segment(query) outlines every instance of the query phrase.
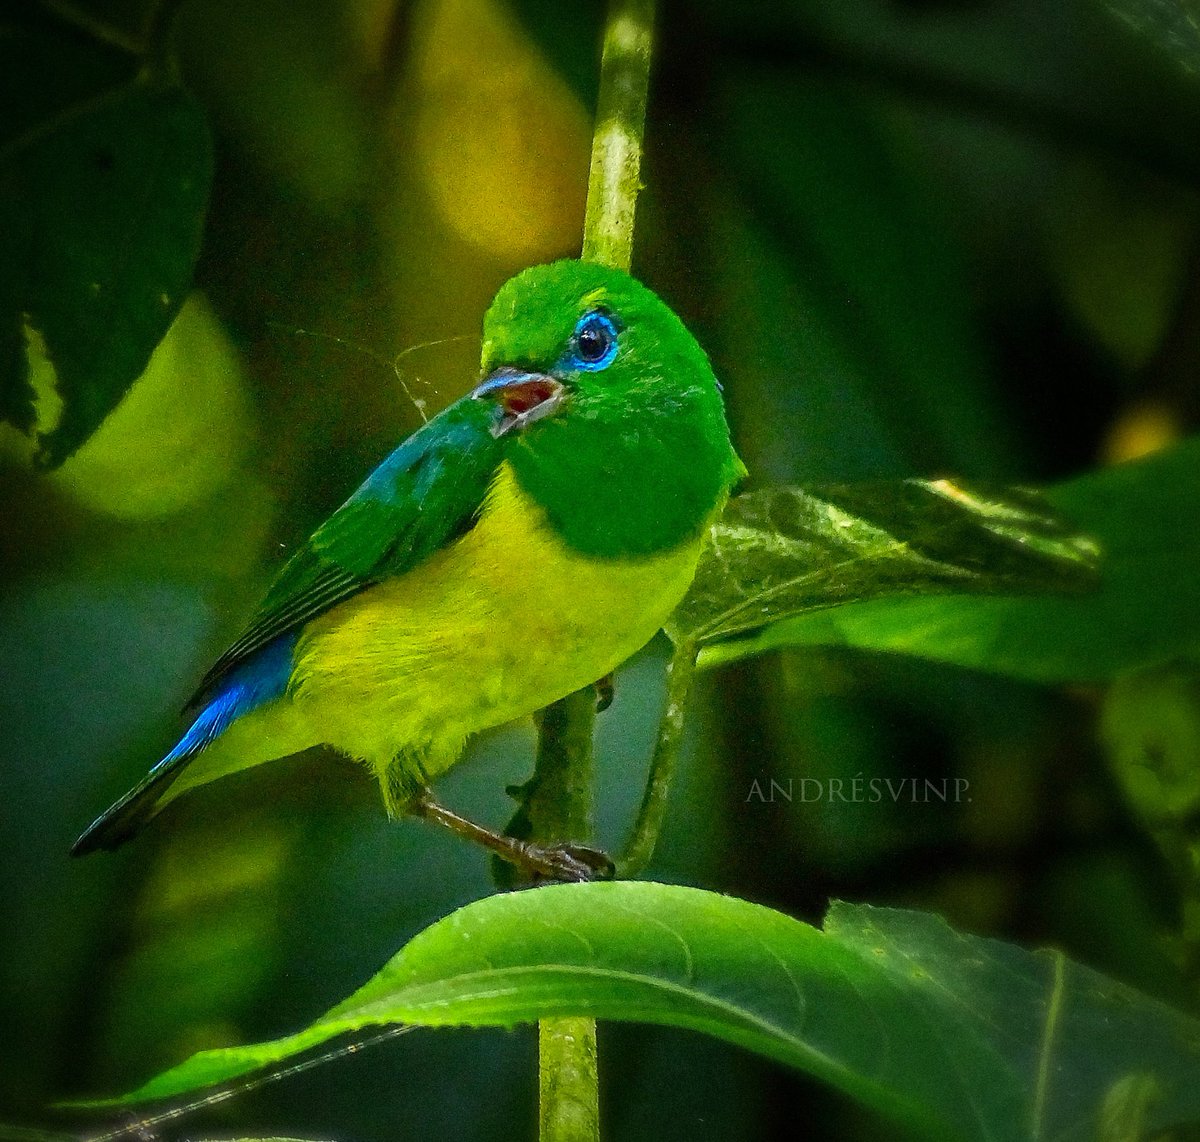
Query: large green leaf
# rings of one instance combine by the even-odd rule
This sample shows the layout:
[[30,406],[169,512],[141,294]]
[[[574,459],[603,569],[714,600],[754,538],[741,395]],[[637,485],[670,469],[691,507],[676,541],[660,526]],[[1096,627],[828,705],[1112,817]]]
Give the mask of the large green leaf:
[[734,636],[816,610],[875,597],[937,593],[992,594],[1077,591],[1096,587],[1097,545],[1077,532],[1037,494],[1020,489],[985,489],[947,480],[905,480],[813,489],[769,488],[734,498],[712,531],[712,541],[687,596],[672,617],[668,630],[678,640],[706,641]]
[[1200,1024],[1056,953],[1032,953],[996,941],[958,934],[932,915],[841,904],[832,907],[822,931],[761,906],[703,891],[659,884],[626,882],[556,886],[487,898],[458,911],[417,936],[377,976],[337,1008],[297,1035],[252,1046],[205,1052],[151,1081],[120,1103],[167,1098],[278,1062],[338,1034],[392,1022],[436,1026],[507,1026],[561,1013],[660,1023],[706,1032],[820,1077],[877,1110],[938,1136],[967,1139],[1094,1139],[1112,1115],[1132,1116],[1148,1130],[1199,1117]]
[[[1025,598],[909,597],[878,598],[804,615],[768,626],[753,636],[710,646],[701,652],[701,664],[709,667],[774,648],[803,645],[837,645],[910,654],[1032,680],[1048,682],[1105,680],[1123,671],[1192,652],[1200,643],[1200,527],[1200,442],[1200,438],[1141,461],[1091,473],[1049,490],[1047,500],[1098,542],[1103,553],[1100,590],[1078,596]],[[827,571],[831,579],[840,573],[835,566]]]
[[[196,259],[211,176],[211,145],[204,117],[197,103],[175,84],[140,74],[100,90],[70,90],[75,101],[61,106],[24,92],[56,87],[64,51],[58,38],[21,27],[0,27],[0,71],[9,78],[0,87],[0,117],[7,127],[0,143],[0,318],[0,415],[25,432],[39,426],[40,460],[51,465],[61,462],[91,434],[143,370],[185,299]],[[30,342],[49,357],[61,410],[55,419],[35,407],[35,389],[25,351]],[[107,62],[94,77],[108,80],[114,68]]]

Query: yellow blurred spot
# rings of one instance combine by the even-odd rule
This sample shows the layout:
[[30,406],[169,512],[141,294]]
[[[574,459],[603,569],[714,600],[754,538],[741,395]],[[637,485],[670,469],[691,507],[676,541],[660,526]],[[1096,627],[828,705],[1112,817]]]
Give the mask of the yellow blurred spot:
[[579,249],[590,153],[590,124],[582,106],[507,11],[492,0],[430,0],[415,37],[413,73],[417,107],[414,128],[414,145],[419,175],[439,214],[463,238],[505,261],[538,261]]
[[[93,510],[122,518],[150,518],[171,515],[214,493],[231,480],[246,449],[250,432],[240,364],[232,343],[201,296],[191,295],[140,377],[94,435],[50,477]],[[33,362],[35,372],[50,364]]]
[[145,884],[139,913],[142,920],[187,913],[202,913],[222,901],[243,894],[261,897],[274,891],[290,852],[288,836],[264,823],[248,835],[222,831],[217,837],[206,831],[199,837],[193,833],[182,832],[164,852],[160,861]]
[[1183,427],[1176,412],[1162,402],[1142,402],[1129,407],[1121,413],[1107,434],[1102,451],[1102,459],[1107,463],[1118,463],[1138,458],[1160,450],[1178,440],[1183,435]]
[[1195,230],[1192,200],[1167,188],[1126,183],[1089,167],[1067,183],[1069,196],[1051,238],[1051,258],[1069,306],[1095,337],[1130,369],[1144,367],[1158,345],[1168,323],[1186,268],[1186,259]]
[[129,1051],[165,1052],[181,1058],[197,1047],[221,1046],[244,1038],[236,1024],[273,970],[278,957],[281,887],[295,836],[278,821],[260,817],[251,830],[228,829],[222,820],[172,832],[160,858],[152,864],[142,888],[127,950],[112,972],[112,998],[104,1041],[114,1057],[129,1057]]
[[1107,748],[1118,782],[1134,812],[1154,832],[1165,830],[1157,839],[1175,851],[1168,854],[1191,863],[1184,853],[1194,843],[1196,814],[1200,809],[1200,771],[1195,762],[1200,753],[1200,667],[1186,660],[1138,670],[1119,679],[1106,694],[1100,724],[1101,740]]

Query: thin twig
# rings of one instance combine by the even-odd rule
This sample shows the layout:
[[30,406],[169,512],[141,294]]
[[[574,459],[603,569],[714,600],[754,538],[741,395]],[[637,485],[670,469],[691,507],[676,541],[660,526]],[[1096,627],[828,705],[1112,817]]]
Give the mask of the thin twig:
[[669,791],[673,781],[683,740],[685,715],[696,668],[698,648],[692,640],[680,640],[675,646],[667,671],[666,704],[660,723],[647,781],[637,819],[624,853],[617,863],[618,876],[623,879],[635,877],[641,873],[652,858],[666,813]]

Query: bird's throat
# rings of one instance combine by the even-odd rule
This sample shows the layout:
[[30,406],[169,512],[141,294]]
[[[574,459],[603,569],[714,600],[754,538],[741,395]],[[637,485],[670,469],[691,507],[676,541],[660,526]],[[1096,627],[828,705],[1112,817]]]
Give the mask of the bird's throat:
[[564,416],[545,422],[508,455],[521,488],[544,510],[549,524],[572,549],[582,555],[612,559],[638,558],[662,554],[697,539],[723,504],[734,477],[736,461],[726,437],[712,437],[684,418],[660,417],[633,430],[627,425],[610,432],[600,423]]

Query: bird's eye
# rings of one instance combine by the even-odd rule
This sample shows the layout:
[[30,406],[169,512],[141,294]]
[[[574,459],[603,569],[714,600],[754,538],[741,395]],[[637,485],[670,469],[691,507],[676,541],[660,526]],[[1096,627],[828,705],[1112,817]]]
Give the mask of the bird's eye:
[[573,363],[576,367],[590,371],[597,371],[605,368],[612,363],[617,353],[617,328],[612,318],[601,310],[592,310],[582,316],[577,323],[573,336]]

